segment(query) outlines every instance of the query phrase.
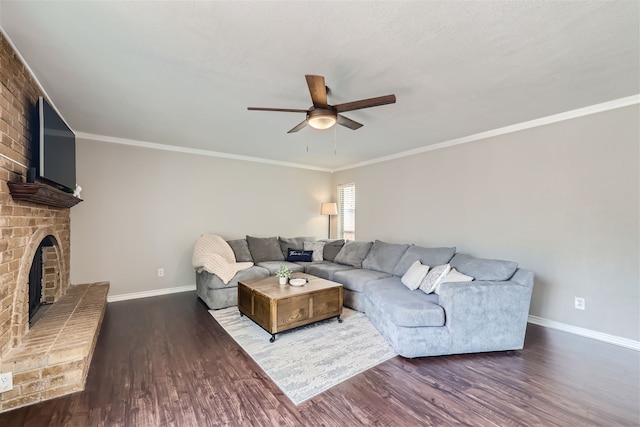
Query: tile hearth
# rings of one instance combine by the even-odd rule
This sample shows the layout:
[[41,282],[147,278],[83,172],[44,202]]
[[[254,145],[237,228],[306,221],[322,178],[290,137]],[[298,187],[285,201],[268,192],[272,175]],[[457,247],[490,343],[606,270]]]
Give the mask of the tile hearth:
[[24,336],[20,345],[9,352],[0,365],[0,372],[13,372],[13,390],[0,394],[0,412],[54,398],[84,389],[86,378],[105,310],[109,282],[70,286],[67,291]]

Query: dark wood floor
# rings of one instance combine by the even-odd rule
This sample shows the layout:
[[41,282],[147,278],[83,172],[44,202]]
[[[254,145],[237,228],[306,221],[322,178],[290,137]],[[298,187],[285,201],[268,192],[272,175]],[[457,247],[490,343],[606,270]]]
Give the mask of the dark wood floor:
[[345,382],[298,406],[293,405],[261,370],[209,315],[205,306],[192,292],[185,293],[109,304],[91,366],[85,391],[0,415],[0,426],[250,426],[373,426],[461,425],[484,426],[634,426],[640,425],[640,353],[589,339],[529,324],[525,348],[521,351],[412,359],[396,357]]

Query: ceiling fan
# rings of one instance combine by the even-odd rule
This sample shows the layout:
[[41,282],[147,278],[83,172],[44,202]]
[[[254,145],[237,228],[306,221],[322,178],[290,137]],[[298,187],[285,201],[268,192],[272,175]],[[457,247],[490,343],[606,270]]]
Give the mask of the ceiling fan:
[[283,112],[295,112],[306,113],[306,119],[287,132],[290,133],[296,132],[308,125],[317,129],[327,129],[337,124],[344,126],[353,130],[359,129],[363,125],[342,115],[341,113],[351,111],[383,105],[395,103],[396,99],[395,95],[388,95],[333,105],[327,104],[327,97],[328,89],[325,84],[325,80],[323,76],[313,75],[305,75],[313,104],[308,110],[300,109],[248,107],[248,110],[270,111]]

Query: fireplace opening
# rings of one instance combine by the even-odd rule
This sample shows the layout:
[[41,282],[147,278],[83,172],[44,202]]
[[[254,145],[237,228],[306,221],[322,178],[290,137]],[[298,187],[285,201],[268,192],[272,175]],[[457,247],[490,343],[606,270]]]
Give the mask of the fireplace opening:
[[54,246],[54,239],[50,236],[46,236],[39,245],[34,255],[29,274],[29,325],[32,326],[46,311],[53,301],[47,301],[43,292],[43,288],[49,288],[55,285],[55,279],[51,285],[47,285],[48,275],[50,269],[47,265],[47,254],[52,251],[55,255]]

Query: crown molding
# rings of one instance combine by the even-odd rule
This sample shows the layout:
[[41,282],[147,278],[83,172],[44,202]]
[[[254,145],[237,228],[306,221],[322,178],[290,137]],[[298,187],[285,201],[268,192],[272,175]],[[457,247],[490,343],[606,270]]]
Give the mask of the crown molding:
[[77,132],[75,137],[83,139],[111,143],[140,147],[159,150],[212,157],[222,158],[281,166],[302,169],[331,173],[331,169],[280,161],[248,156],[213,151],[200,149],[189,148],[136,140],[99,135],[81,132]]
[[384,162],[414,155],[467,143],[483,140],[488,138],[507,134],[564,121],[633,105],[640,104],[640,94],[631,96],[561,113],[525,122],[467,136],[422,147],[350,165],[332,170],[332,173]]

